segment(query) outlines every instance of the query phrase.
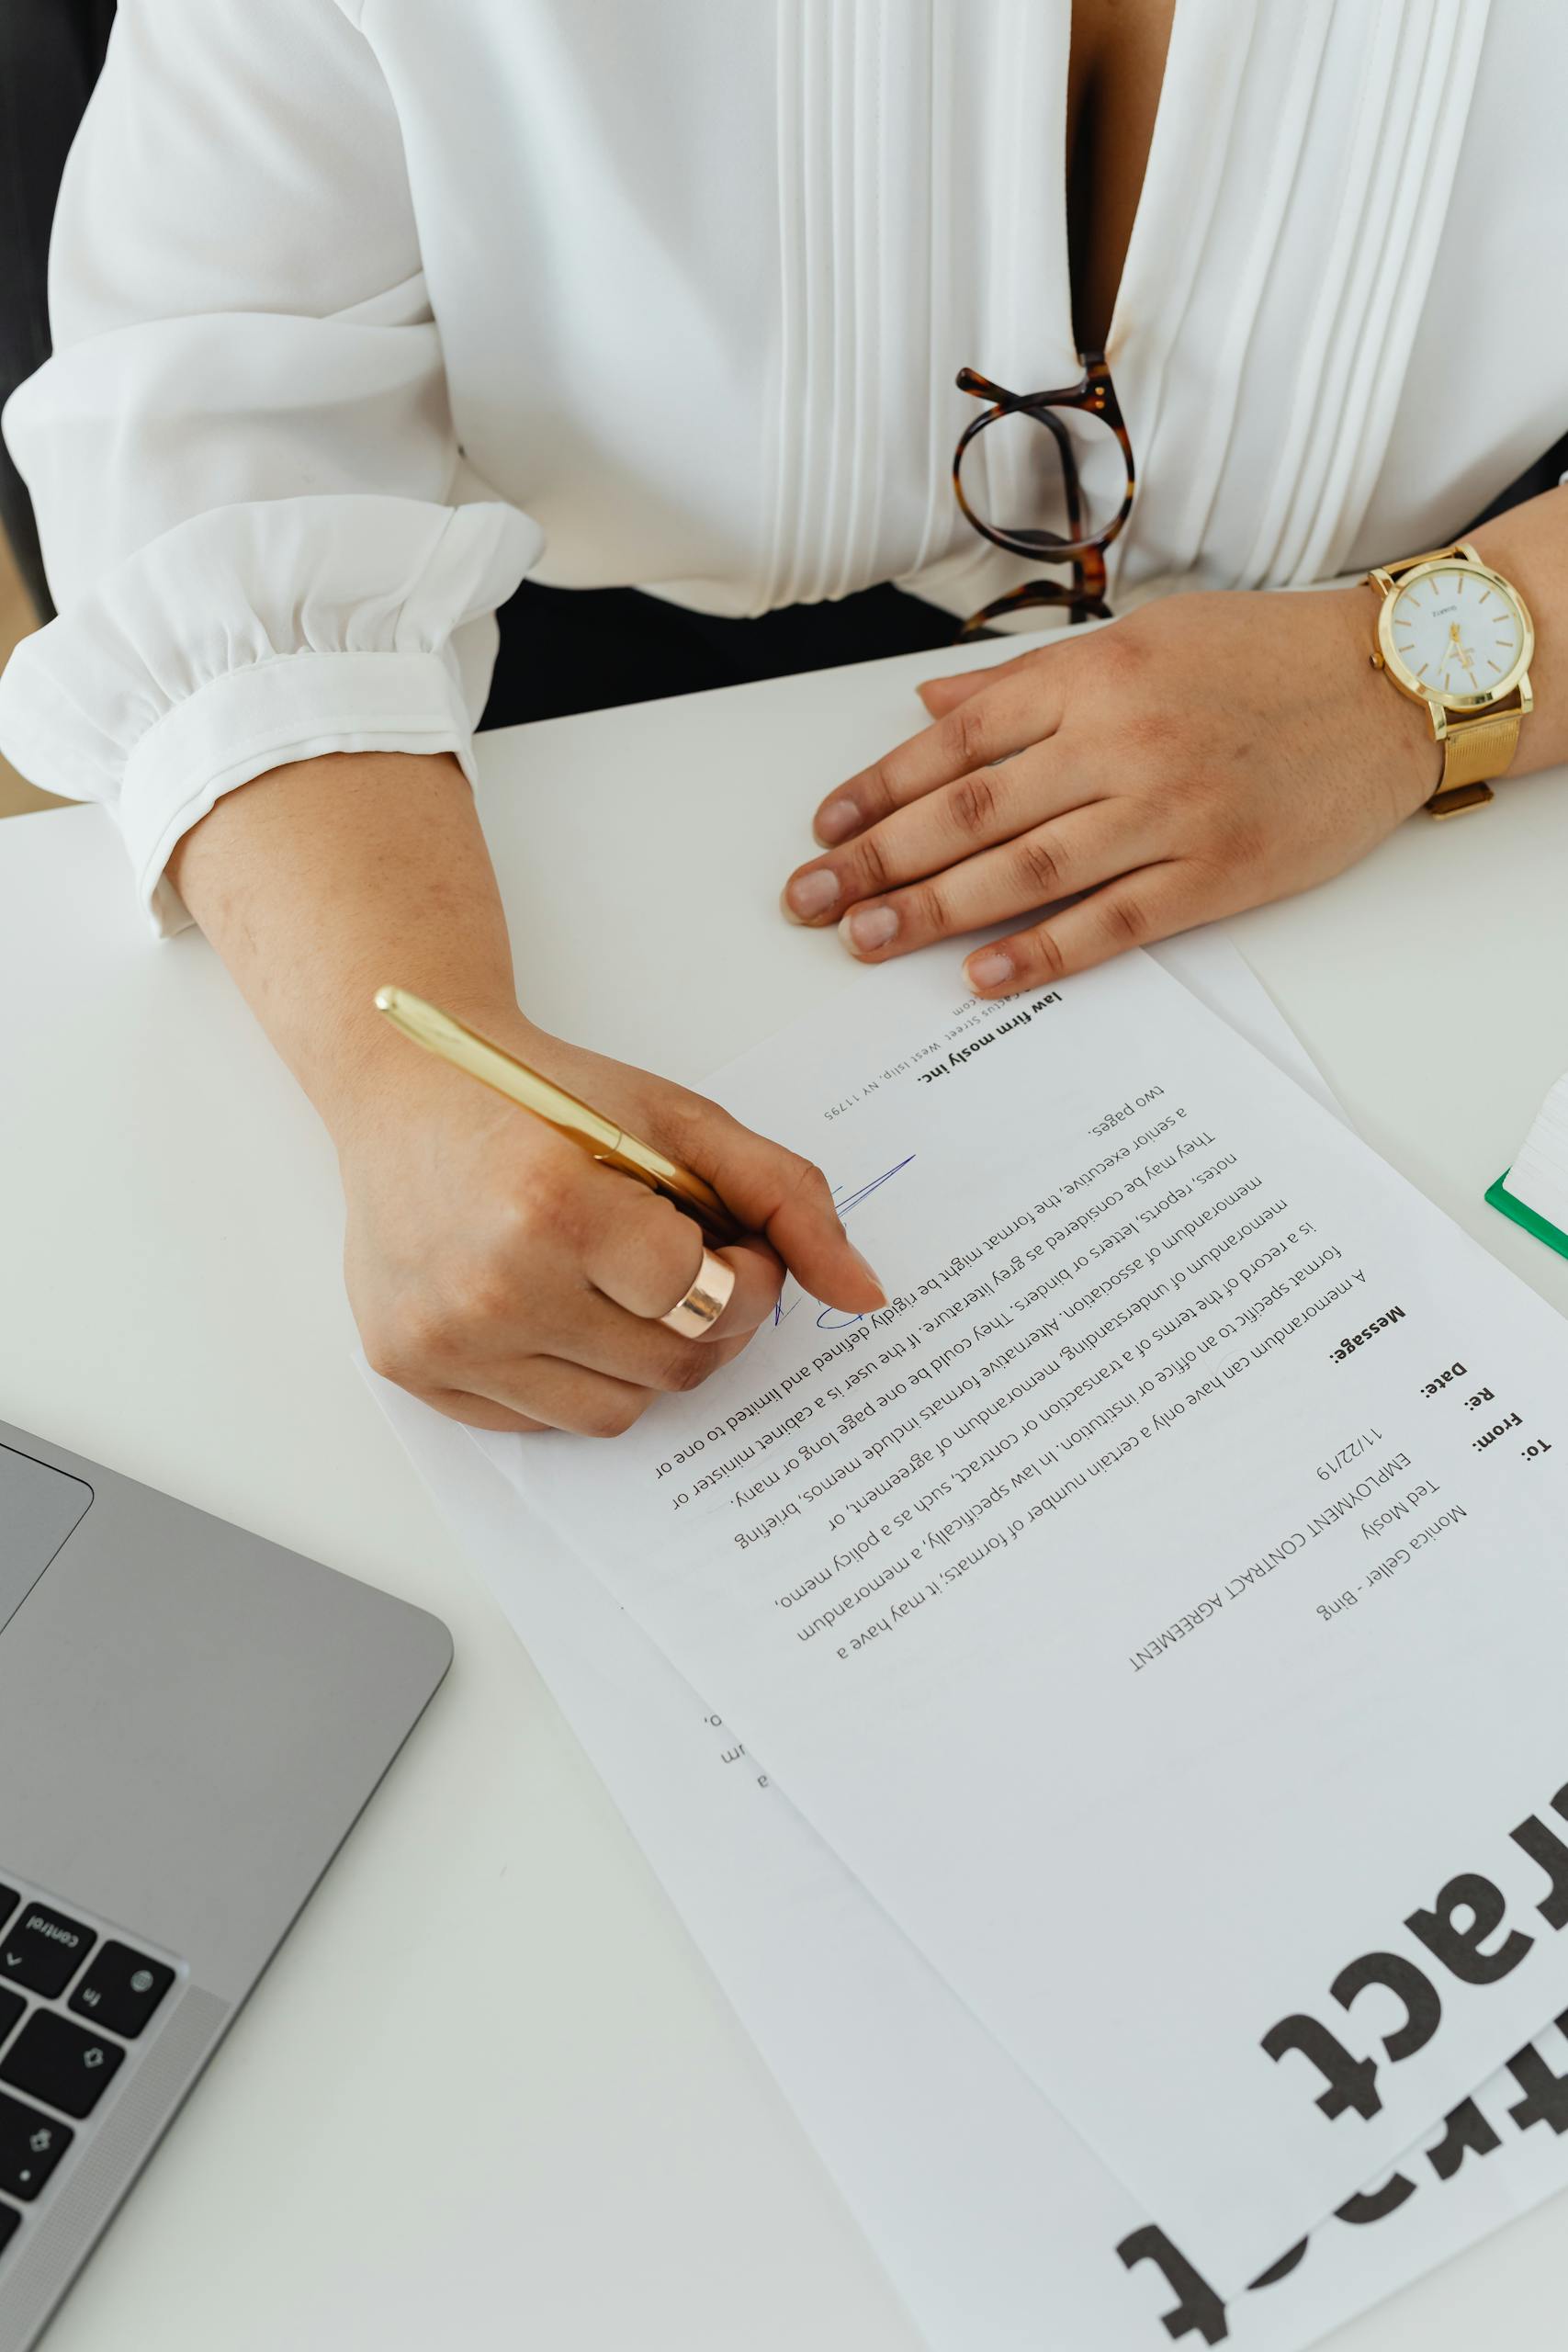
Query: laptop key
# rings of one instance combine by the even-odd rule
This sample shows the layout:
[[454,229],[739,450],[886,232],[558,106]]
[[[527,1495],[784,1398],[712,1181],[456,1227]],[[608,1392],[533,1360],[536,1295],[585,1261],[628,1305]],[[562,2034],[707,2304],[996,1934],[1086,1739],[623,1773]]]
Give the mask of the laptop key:
[[104,1943],[70,1999],[70,2008],[127,2039],[138,2037],[174,1982],[175,1971],[165,1964],[151,1959],[111,1939]]
[[9,1917],[20,1899],[17,1892],[8,1886],[0,1884],[0,1924]]
[[0,2203],[0,2251],[3,2251],[20,2224],[21,2215],[13,2208]]
[[0,2079],[79,2119],[89,2114],[124,2060],[125,2052],[51,2011],[36,2009],[0,2064]]
[[29,2201],[35,2199],[75,2136],[66,2124],[0,2094],[0,2188],[11,2196]]
[[95,1931],[72,1919],[36,1905],[26,1905],[7,1933],[0,1939],[0,1982],[18,1984],[49,1999],[62,1992],[95,1941]]
[[26,2006],[21,1996],[0,1984],[0,2041],[4,2041],[22,2015]]

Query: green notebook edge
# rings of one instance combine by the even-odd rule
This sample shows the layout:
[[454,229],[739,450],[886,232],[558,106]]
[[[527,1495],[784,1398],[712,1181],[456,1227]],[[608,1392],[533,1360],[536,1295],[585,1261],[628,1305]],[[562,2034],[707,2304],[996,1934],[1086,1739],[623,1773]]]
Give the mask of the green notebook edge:
[[1562,1256],[1568,1257],[1568,1234],[1529,1207],[1507,1191],[1506,1182],[1510,1167],[1488,1188],[1483,1195],[1485,1202],[1539,1240]]

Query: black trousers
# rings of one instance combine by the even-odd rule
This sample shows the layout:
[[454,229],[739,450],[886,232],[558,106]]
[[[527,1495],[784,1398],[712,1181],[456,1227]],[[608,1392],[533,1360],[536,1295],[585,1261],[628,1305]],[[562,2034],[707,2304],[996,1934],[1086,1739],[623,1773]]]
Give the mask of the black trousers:
[[633,588],[564,590],[526,582],[500,611],[501,646],[482,727],[491,728],[875,659],[897,653],[952,648],[959,625],[950,614],[885,583],[833,603],[789,607],[745,620],[695,615]]

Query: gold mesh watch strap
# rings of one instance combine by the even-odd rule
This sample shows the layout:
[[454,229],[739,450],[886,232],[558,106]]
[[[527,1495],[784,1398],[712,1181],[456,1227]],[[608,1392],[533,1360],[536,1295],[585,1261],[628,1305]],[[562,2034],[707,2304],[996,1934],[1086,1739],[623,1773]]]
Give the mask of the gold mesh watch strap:
[[[1443,741],[1444,761],[1442,782],[1426,806],[1431,816],[1442,818],[1491,802],[1490,780],[1504,774],[1516,757],[1522,718],[1530,707],[1528,680],[1521,684],[1513,708],[1447,718]],[[1386,600],[1404,575],[1424,565],[1455,559],[1486,568],[1473,545],[1463,540],[1373,570],[1367,579]],[[1373,662],[1382,667],[1381,656],[1374,650]]]
[[1450,723],[1444,740],[1443,783],[1427,806],[1432,816],[1450,816],[1491,799],[1487,782],[1506,772],[1517,752],[1522,714],[1517,710]]

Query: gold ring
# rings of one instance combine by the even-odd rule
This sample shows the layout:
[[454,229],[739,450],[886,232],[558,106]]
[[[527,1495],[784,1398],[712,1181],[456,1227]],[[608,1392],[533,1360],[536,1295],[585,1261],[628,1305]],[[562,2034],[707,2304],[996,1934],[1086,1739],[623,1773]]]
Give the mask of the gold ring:
[[705,1335],[728,1306],[737,1280],[733,1269],[705,1248],[700,1270],[692,1286],[676,1306],[657,1319],[682,1338],[700,1339]]

